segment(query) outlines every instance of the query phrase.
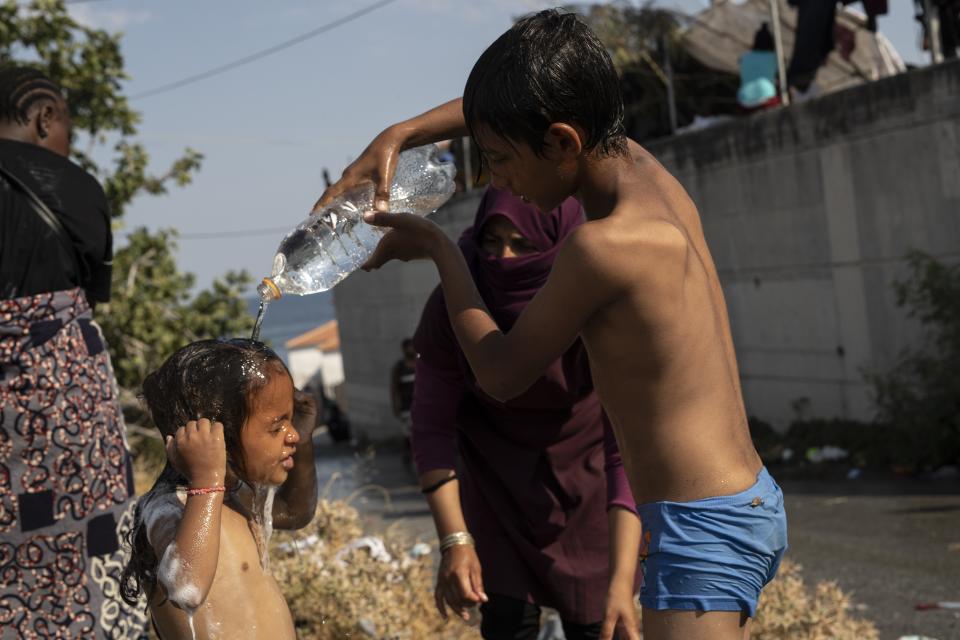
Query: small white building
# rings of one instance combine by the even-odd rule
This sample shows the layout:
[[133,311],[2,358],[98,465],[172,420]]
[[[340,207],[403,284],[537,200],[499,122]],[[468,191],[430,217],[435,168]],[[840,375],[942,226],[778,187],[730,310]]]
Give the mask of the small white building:
[[322,385],[325,396],[342,401],[340,390],[344,377],[337,320],[332,320],[285,342],[285,347],[288,352],[288,364],[294,384],[297,388],[303,389],[309,385]]

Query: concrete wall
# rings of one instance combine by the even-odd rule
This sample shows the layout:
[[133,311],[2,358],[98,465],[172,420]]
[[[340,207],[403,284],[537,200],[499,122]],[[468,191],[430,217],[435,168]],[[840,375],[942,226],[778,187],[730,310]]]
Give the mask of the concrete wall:
[[[355,432],[364,434],[373,439],[383,439],[401,435],[400,425],[392,415],[389,389],[390,371],[395,362],[401,358],[401,343],[404,338],[411,337],[419,321],[423,306],[439,280],[432,262],[398,263],[394,262],[375,272],[355,272],[334,289],[334,301],[338,322],[345,379],[346,408]],[[472,222],[483,191],[479,190],[464,194],[459,194],[432,217],[454,239]]]
[[[796,106],[730,122],[713,128],[655,142],[647,146],[680,180],[700,208],[705,232],[724,285],[749,413],[783,427],[800,412],[805,416],[871,418],[873,408],[861,371],[887,368],[905,346],[917,342],[918,330],[896,306],[890,284],[905,273],[904,255],[914,247],[953,261],[960,256],[960,63],[954,62],[871,83]],[[438,280],[432,264],[393,264],[376,274],[355,274],[335,290],[351,420],[374,438],[394,434],[388,394],[389,367],[400,356],[400,340],[414,331],[423,303]],[[448,204],[436,217],[453,236],[470,223],[479,195],[474,194]]]
[[679,178],[700,209],[706,235],[724,284],[748,409],[753,414],[782,426],[795,417],[794,403],[807,416],[871,418],[873,410],[862,372],[889,368],[903,348],[918,341],[918,329],[896,305],[890,283],[906,273],[903,255],[915,248],[953,260],[960,256],[960,62],[889,78],[809,102],[649,145],[650,150]]

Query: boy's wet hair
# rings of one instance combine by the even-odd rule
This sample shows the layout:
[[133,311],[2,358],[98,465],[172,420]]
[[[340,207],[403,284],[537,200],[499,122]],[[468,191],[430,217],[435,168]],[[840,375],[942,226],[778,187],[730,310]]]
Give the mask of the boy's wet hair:
[[559,122],[578,125],[585,132],[584,147],[587,151],[597,148],[605,155],[627,153],[624,126],[624,109],[620,83],[607,50],[594,33],[575,14],[546,10],[522,19],[487,48],[474,65],[464,90],[463,107],[467,126],[476,141],[476,127],[482,126],[499,137],[525,143],[538,155],[542,155],[545,133],[551,124]]
[[[277,373],[289,374],[285,364],[274,351],[262,343],[246,339],[196,341],[182,348],[169,357],[161,367],[146,377],[143,384],[143,397],[155,425],[164,440],[190,421],[205,418],[223,423],[228,470],[243,479],[243,459],[240,435],[243,426],[255,408],[253,403],[256,393],[268,384],[271,375]],[[147,539],[141,507],[160,494],[173,492],[188,482],[168,461],[151,489],[139,499],[128,541],[131,548],[131,556],[121,575],[120,588],[122,598],[133,606],[142,592],[151,595],[157,584],[157,567],[159,560]]]

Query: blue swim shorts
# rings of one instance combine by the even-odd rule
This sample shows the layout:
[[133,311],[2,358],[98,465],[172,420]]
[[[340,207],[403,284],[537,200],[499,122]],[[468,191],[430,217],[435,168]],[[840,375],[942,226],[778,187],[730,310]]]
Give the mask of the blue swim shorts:
[[640,598],[643,607],[658,610],[745,611],[754,618],[760,591],[775,575],[787,546],[787,525],[782,491],[764,467],[758,474],[756,484],[739,494],[682,502],[658,501],[637,506],[644,533],[641,550],[644,578]]

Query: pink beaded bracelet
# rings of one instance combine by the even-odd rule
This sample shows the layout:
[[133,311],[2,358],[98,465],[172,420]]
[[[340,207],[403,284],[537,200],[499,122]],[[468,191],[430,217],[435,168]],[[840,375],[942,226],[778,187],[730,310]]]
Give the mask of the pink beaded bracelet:
[[186,493],[187,497],[191,496],[202,495],[219,492],[225,492],[226,488],[222,485],[218,486],[188,489]]

